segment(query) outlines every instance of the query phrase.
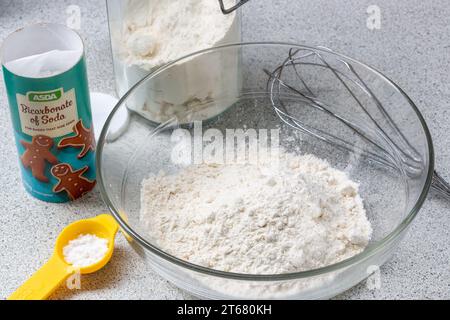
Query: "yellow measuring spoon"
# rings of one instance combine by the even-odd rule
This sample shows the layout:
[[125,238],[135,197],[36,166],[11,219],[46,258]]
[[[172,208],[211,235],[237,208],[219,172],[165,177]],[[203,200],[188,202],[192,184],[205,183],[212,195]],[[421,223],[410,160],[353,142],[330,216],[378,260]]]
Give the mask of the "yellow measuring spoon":
[[53,255],[48,262],[7,299],[10,300],[43,300],[47,298],[71,275],[75,272],[75,269],[65,261],[63,253],[63,248],[72,240],[83,234],[92,234],[108,240],[108,251],[102,260],[92,265],[78,269],[81,274],[89,274],[97,271],[106,265],[109,261],[112,255],[114,247],[114,240],[118,229],[118,225],[112,216],[105,214],[91,219],[81,220],[71,224],[64,229],[57,238],[55,249]]

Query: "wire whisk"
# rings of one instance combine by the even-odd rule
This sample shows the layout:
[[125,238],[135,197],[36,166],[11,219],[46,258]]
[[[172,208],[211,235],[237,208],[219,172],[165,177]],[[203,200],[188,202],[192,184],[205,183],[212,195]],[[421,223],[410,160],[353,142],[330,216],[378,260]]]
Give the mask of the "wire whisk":
[[[270,77],[267,84],[272,106],[279,118],[290,127],[345,151],[356,152],[381,165],[396,169],[400,168],[410,177],[415,177],[421,173],[425,165],[421,155],[413,145],[377,96],[367,83],[350,63],[338,58],[339,66],[331,65],[319,50],[305,48],[297,49],[290,49],[288,55],[282,63],[273,70],[263,70]],[[321,77],[326,73],[326,78],[319,81],[329,81],[329,86],[337,86],[354,108],[346,114],[341,110],[336,110],[331,102],[325,101],[319,97],[303,72],[305,68],[314,68]],[[311,108],[307,112],[318,112],[322,119],[337,121],[341,130],[346,130],[347,134],[338,135],[323,124],[319,125],[307,123],[300,117],[295,115],[290,111],[289,100],[290,95],[298,103]],[[432,181],[432,188],[450,200],[450,185],[435,170]],[[333,52],[326,48],[320,48],[331,53]]]

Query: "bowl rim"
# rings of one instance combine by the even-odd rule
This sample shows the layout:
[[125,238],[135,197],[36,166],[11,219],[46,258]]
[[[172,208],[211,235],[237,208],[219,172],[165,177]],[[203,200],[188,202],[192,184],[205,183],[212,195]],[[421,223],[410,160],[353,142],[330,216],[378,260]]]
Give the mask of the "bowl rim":
[[[147,75],[134,85],[128,91],[118,102],[107,119],[103,128],[98,142],[96,154],[96,167],[98,184],[103,200],[125,233],[143,247],[164,260],[192,271],[207,275],[236,280],[259,281],[281,281],[308,278],[338,271],[357,263],[360,263],[369,259],[384,249],[390,244],[399,238],[415,218],[427,197],[432,181],[434,170],[434,151],[431,134],[422,115],[412,100],[395,82],[373,67],[345,55],[333,51],[325,47],[316,47],[286,42],[245,42],[243,43],[235,43],[213,47],[188,54],[162,66]],[[160,74],[174,65],[197,56],[236,47],[257,47],[260,46],[277,46],[312,50],[333,55],[359,65],[365,68],[388,83],[404,97],[415,113],[422,127],[428,146],[429,159],[427,176],[421,192],[415,204],[409,213],[397,226],[393,231],[375,243],[369,246],[362,252],[352,257],[334,264],[319,268],[305,271],[282,274],[249,274],[226,272],[197,265],[186,261],[169,254],[150,243],[138,234],[134,229],[130,227],[117,208],[115,208],[106,190],[102,176],[102,165],[101,161],[107,133],[111,122],[117,111],[130,96],[146,81]]]

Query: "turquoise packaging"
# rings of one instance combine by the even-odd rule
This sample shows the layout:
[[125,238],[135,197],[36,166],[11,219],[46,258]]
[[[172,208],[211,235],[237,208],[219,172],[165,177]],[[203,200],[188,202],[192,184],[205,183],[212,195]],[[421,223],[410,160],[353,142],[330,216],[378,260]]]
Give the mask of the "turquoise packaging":
[[[25,188],[31,195],[43,201],[59,203],[75,200],[93,189],[95,182],[95,141],[94,137],[84,50],[82,49],[78,62],[68,70],[48,77],[38,78],[25,77],[15,74],[4,65],[3,59],[8,60],[8,51],[3,50],[2,68],[6,87],[15,138],[19,156],[19,163]],[[41,24],[33,27],[54,30],[55,26],[61,29],[63,33],[69,32],[76,33],[66,27],[58,25],[45,25]]]

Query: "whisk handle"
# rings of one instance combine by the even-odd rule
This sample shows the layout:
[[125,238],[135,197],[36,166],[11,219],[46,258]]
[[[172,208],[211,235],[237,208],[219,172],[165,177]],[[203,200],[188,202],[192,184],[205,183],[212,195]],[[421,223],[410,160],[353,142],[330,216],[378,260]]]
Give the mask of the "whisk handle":
[[450,184],[446,181],[439,175],[437,171],[434,171],[433,177],[432,180],[432,189],[449,200],[450,200]]

